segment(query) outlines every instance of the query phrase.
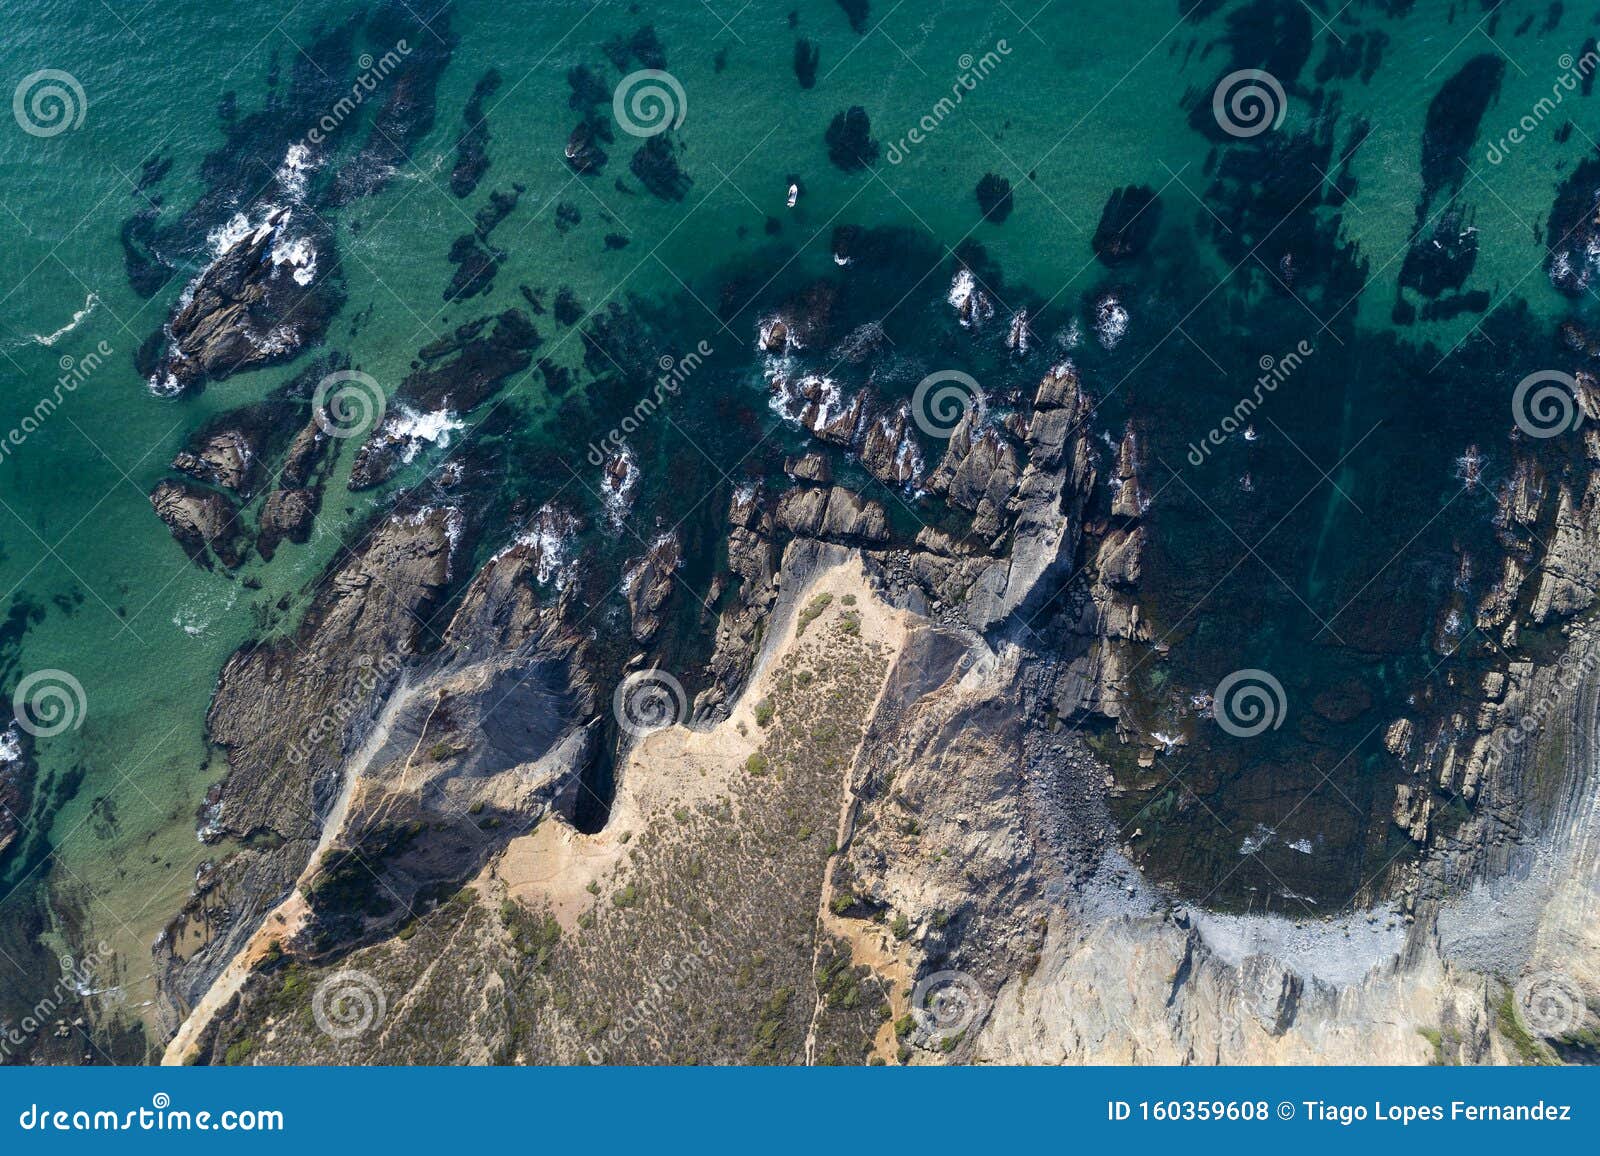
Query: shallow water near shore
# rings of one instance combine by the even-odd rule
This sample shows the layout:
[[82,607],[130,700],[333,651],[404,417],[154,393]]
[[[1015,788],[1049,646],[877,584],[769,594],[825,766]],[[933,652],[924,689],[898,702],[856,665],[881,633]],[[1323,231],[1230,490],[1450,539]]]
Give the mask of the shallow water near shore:
[[[1555,324],[1575,306],[1550,287],[1541,237],[1557,187],[1600,135],[1599,98],[1580,98],[1493,164],[1485,150],[1550,91],[1591,29],[1576,7],[1552,30],[1514,31],[1546,3],[1507,4],[1492,35],[1452,3],[1419,3],[1403,18],[1357,3],[1329,28],[1298,4],[1266,5],[1308,38],[1309,60],[1290,83],[1282,134],[1327,137],[1331,168],[1354,182],[1340,204],[1317,189],[1298,275],[1285,282],[1270,230],[1294,206],[1258,198],[1259,174],[1219,170],[1219,142],[1191,122],[1227,59],[1227,6],[1147,4],[1116,12],[1058,2],[1027,22],[1000,6],[875,4],[862,35],[833,1],[730,8],[458,1],[448,21],[455,55],[440,79],[436,123],[389,187],[334,219],[348,299],[325,341],[383,383],[402,379],[420,347],[468,319],[522,305],[519,286],[570,290],[587,313],[615,300],[630,310],[633,362],[597,369],[578,328],[539,316],[543,357],[573,373],[564,394],[533,373],[513,380],[453,443],[494,447],[485,503],[564,501],[599,514],[589,449],[646,394],[661,359],[712,349],[659,420],[632,439],[643,475],[632,532],[608,535],[599,516],[584,544],[608,588],[655,527],[683,523],[694,590],[708,586],[730,493],[776,475],[805,440],[771,411],[755,341],[760,311],[824,273],[852,279],[852,323],[881,319],[906,367],[883,386],[905,392],[936,367],[970,370],[993,396],[1029,391],[1055,358],[1071,356],[1092,399],[1107,468],[1130,420],[1147,443],[1153,536],[1139,600],[1168,655],[1133,672],[1133,727],[1184,731],[1151,771],[1106,730],[1095,734],[1127,791],[1119,805],[1149,873],[1188,899],[1236,909],[1323,913],[1359,900],[1410,845],[1387,819],[1395,771],[1381,729],[1427,686],[1471,674],[1477,650],[1444,627],[1457,579],[1475,596],[1494,573],[1493,489],[1507,474],[1510,387],[1553,357]],[[204,715],[222,662],[247,639],[293,629],[310,583],[393,491],[345,492],[343,454],[312,541],[230,575],[193,566],[150,510],[148,495],[185,439],[210,416],[269,395],[309,360],[237,375],[181,400],[153,397],[132,359],[209,255],[204,252],[148,300],[130,288],[118,227],[152,194],[174,216],[202,196],[201,159],[223,141],[216,110],[229,91],[246,112],[268,100],[269,78],[358,5],[174,3],[123,22],[93,0],[19,0],[6,8],[0,75],[12,82],[47,66],[72,72],[88,98],[82,127],[50,138],[0,130],[0,429],[13,428],[102,342],[111,351],[0,463],[0,585],[7,593],[0,689],[43,667],[73,672],[85,692],[82,726],[37,744],[41,786],[0,888],[0,1007],[20,1003],[60,952],[105,939],[131,1005],[150,1000],[149,948],[215,849],[196,841],[196,812],[226,763],[204,740]],[[1500,98],[1487,109],[1462,191],[1480,246],[1468,283],[1500,310],[1396,326],[1390,317],[1424,185],[1419,162],[1429,100],[1473,55],[1507,58]],[[681,202],[621,189],[624,140],[602,177],[576,177],[563,162],[571,67],[609,68],[598,45],[651,22],[687,98],[679,162],[693,180]],[[901,161],[847,174],[830,165],[823,135],[833,115],[858,103],[885,147],[906,137],[988,52],[996,63]],[[1284,724],[1248,745],[1215,735],[1202,708],[1178,709],[1241,667],[1271,670],[1287,693]],[[527,190],[493,239],[507,253],[488,296],[446,304],[450,246],[491,190]],[[1162,224],[1148,250],[1112,270],[1096,260],[1091,239],[1111,192],[1132,184],[1159,191]],[[470,199],[446,187],[466,102],[489,66],[505,78],[488,111],[490,170]],[[960,326],[946,299],[958,251],[978,243],[999,316],[981,336]],[[1189,456],[1267,370],[1307,347],[1250,423],[1196,465]],[[1372,77],[1313,80],[1318,63],[1358,33],[1388,37]],[[846,223],[901,237],[874,265],[836,266],[832,235]],[[685,669],[705,657],[707,614],[682,599],[664,654]],[[972,189],[986,171],[1011,180],[1016,208],[1003,223],[982,222]],[[1025,307],[1036,317],[1037,353],[1020,361],[1000,347],[1008,314]],[[1097,338],[1093,297],[1113,289],[1128,312],[1125,336]],[[800,90],[789,65],[799,35],[821,48],[816,87]],[[900,526],[938,517],[913,494],[877,490]],[[172,160],[156,194],[135,188],[153,156]],[[1483,457],[1481,483],[1462,484],[1469,446]],[[472,545],[479,562],[506,543],[488,531]],[[595,606],[597,623],[625,613],[615,596]],[[791,173],[803,186],[793,211],[784,204]]]

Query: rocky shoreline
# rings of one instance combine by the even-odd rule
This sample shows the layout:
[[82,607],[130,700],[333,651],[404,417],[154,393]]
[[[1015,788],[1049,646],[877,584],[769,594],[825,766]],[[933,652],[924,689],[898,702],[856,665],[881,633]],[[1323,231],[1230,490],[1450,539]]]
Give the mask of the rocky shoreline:
[[[1520,979],[1552,967],[1587,1000],[1599,975],[1531,936],[1523,953],[1473,951],[1472,892],[1562,855],[1561,886],[1582,893],[1595,865],[1568,821],[1588,788],[1534,774],[1532,759],[1579,710],[1555,667],[1525,662],[1484,678],[1483,707],[1456,743],[1423,742],[1417,722],[1397,719],[1386,740],[1429,788],[1402,785],[1394,817],[1426,850],[1373,893],[1371,910],[1309,921],[1196,912],[1143,878],[1109,809],[1113,777],[1073,720],[1092,715],[1121,728],[1123,670],[1153,651],[1137,603],[1145,509],[1137,437],[1129,431],[1104,476],[1085,419],[1092,406],[1074,368],[1052,367],[1024,408],[997,424],[970,409],[923,484],[972,518],[966,538],[923,529],[912,543],[895,538],[880,505],[829,481],[825,463],[794,463],[792,488],[735,492],[727,517],[727,591],[707,684],[675,730],[764,725],[754,686],[793,658],[800,594],[842,564],[864,567],[863,594],[908,623],[853,745],[825,776],[846,819],[797,908],[824,912],[804,936],[819,1008],[845,971],[873,988],[885,1018],[852,1024],[832,1045],[837,1057],[905,1062],[1505,1062],[1583,1045],[1586,1016],[1545,1042],[1516,1031]],[[632,907],[616,897],[661,886],[649,867],[583,916],[542,914],[542,901],[496,898],[509,847],[570,827],[583,770],[601,742],[629,742],[602,726],[604,672],[594,669],[537,537],[505,549],[471,579],[438,637],[422,627],[450,578],[451,510],[391,514],[360,553],[325,581],[296,643],[243,650],[224,670],[209,725],[233,767],[207,812],[208,830],[249,844],[206,874],[159,948],[172,1030],[231,966],[238,989],[185,1028],[169,1060],[221,1062],[245,1049],[261,1061],[345,1058],[363,1053],[291,1026],[284,993],[354,964],[406,984],[408,942],[448,925],[465,952],[527,951],[526,935],[549,936],[529,991],[554,982],[551,961],[584,959],[598,913]],[[452,1048],[499,1040],[493,1058],[574,1062],[584,1055],[583,1026],[547,1009],[507,1036],[494,1003],[456,1008],[472,1026]],[[1491,600],[1538,619],[1582,603],[1558,592],[1594,588],[1587,546],[1541,558],[1538,582]],[[763,1046],[737,1033],[701,1059],[814,1058],[816,1023],[806,1030],[790,984]],[[677,543],[665,537],[641,559],[628,588],[634,638],[647,643],[672,590]],[[914,985],[953,972],[982,996],[956,1033],[913,1016]],[[369,1056],[422,1060],[438,992],[392,1020]],[[1554,695],[1548,736],[1489,759],[1539,694]],[[295,762],[287,750],[318,704],[352,703]],[[1556,927],[1592,962],[1595,942],[1553,897],[1534,925]],[[1435,791],[1465,797],[1470,817],[1445,833],[1426,820]],[[362,658],[397,654],[404,673],[362,683]],[[667,772],[644,745],[624,773],[647,782]],[[843,644],[855,610],[819,609]],[[632,921],[633,935],[655,935],[671,908]],[[467,963],[431,937],[451,969]],[[738,962],[712,952],[711,975]],[[1580,526],[1555,540],[1594,541]]]

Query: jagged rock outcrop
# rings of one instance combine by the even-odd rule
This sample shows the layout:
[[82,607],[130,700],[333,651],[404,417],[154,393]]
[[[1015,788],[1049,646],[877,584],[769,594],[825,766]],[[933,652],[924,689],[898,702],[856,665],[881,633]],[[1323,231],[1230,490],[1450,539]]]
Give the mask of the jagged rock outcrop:
[[238,510],[223,494],[186,482],[163,479],[152,491],[150,501],[158,517],[167,525],[173,536],[196,563],[209,569],[213,558],[226,568],[232,569],[242,561],[242,530],[238,523]]
[[622,575],[622,589],[630,611],[632,637],[639,643],[647,643],[654,639],[663,624],[666,609],[677,580],[677,573],[683,562],[681,541],[677,533],[668,531],[653,540],[644,554],[625,565]]
[[[1054,368],[1039,384],[1026,437],[1027,462],[1019,474],[1008,444],[995,438],[973,437],[968,445],[993,447],[978,460],[994,462],[993,471],[986,477],[981,469],[968,467],[974,452],[963,454],[954,470],[947,473],[944,461],[929,482],[946,475],[952,502],[975,511],[974,531],[981,536],[990,530],[984,514],[999,516],[1002,501],[1012,517],[1008,556],[990,566],[977,579],[967,605],[968,618],[978,630],[987,630],[1027,606],[1072,560],[1078,548],[1084,507],[1096,479],[1095,457],[1086,420],[1091,406],[1070,363]],[[951,441],[950,454],[961,453],[960,431]]]
[[779,501],[775,515],[776,525],[790,533],[832,541],[863,543],[883,543],[890,537],[886,513],[882,505],[842,487],[835,486],[830,489],[800,487],[786,492]]
[[784,472],[793,478],[823,485],[829,485],[834,478],[831,464],[825,455],[818,453],[809,453],[785,461]]
[[808,373],[792,376],[782,371],[774,371],[770,376],[770,384],[778,411],[820,441],[840,446],[849,446],[854,441],[865,410],[865,393],[858,392],[846,397],[839,383],[830,376]]
[[1533,622],[1543,624],[1552,614],[1567,616],[1590,605],[1600,589],[1600,486],[1592,481],[1580,501],[1574,498],[1571,488],[1563,483],[1558,490],[1558,505],[1553,535],[1542,561],[1540,581],[1530,613]]
[[293,214],[286,208],[276,210],[254,231],[236,241],[198,277],[165,328],[166,345],[151,377],[152,387],[162,393],[178,393],[247,369],[289,359],[320,339],[342,300],[342,289],[332,269],[316,270],[318,261],[333,263],[332,240],[320,229],[292,241],[285,235]]
[[171,462],[173,468],[204,483],[241,493],[247,491],[256,460],[256,451],[244,429],[233,428],[219,430],[204,439],[196,450],[181,450]]
[[257,547],[262,558],[270,560],[281,542],[286,540],[299,544],[305,543],[309,538],[320,503],[317,492],[309,488],[276,489],[264,499],[259,517]]
[[860,457],[863,467],[885,485],[913,486],[919,481],[923,468],[922,457],[917,445],[909,402],[902,401],[891,409],[877,414],[866,422],[860,440]]
[[734,492],[729,507],[728,568],[738,581],[733,602],[718,619],[713,655],[706,667],[710,685],[699,694],[694,705],[694,716],[697,721],[715,717],[738,691],[748,673],[764,633],[766,619],[778,595],[776,580],[778,551],[773,538],[775,523],[759,489],[751,487]]
[[325,578],[298,634],[277,643],[244,647],[225,663],[207,720],[210,737],[227,752],[229,772],[203,811],[203,838],[229,836],[249,842],[205,877],[192,899],[166,932],[157,957],[165,972],[164,991],[177,1009],[197,999],[304,868],[322,833],[322,819],[338,793],[338,770],[407,660],[424,642],[423,626],[447,580],[452,510],[425,509],[391,516],[373,530],[363,547]]
[[[248,843],[198,880],[195,895],[167,932],[157,955],[174,1023],[210,988],[218,999],[249,970],[249,959],[227,980],[229,962],[268,945],[314,956],[391,930],[434,902],[442,887],[470,876],[493,851],[577,790],[577,776],[592,755],[597,696],[582,655],[583,640],[564,624],[565,604],[542,600],[540,543],[519,541],[493,557],[463,590],[455,612],[442,630],[429,624],[447,583],[460,515],[449,508],[425,508],[391,517],[375,528],[364,548],[325,578],[300,633],[280,643],[243,649],[225,665],[209,719],[212,738],[228,752],[230,772],[206,807],[204,835],[244,838]],[[298,880],[298,890],[274,919],[266,917]]]
[[467,414],[496,393],[510,376],[527,370],[542,339],[526,314],[519,309],[509,309],[496,316],[480,318],[464,324],[418,351],[419,366],[406,376],[394,393],[395,411],[369,432],[352,465],[349,487],[358,491],[380,485],[416,453],[421,440],[412,428],[417,414]]
[[929,491],[947,497],[951,504],[972,514],[972,532],[979,541],[991,541],[999,534],[1007,519],[1009,501],[1017,485],[1019,473],[1018,456],[1013,445],[996,426],[974,424],[982,418],[978,409],[967,414],[951,436],[946,453],[928,481]]
[[326,802],[324,776],[345,753],[347,719],[326,714],[354,697],[345,714],[356,714],[378,685],[390,681],[401,662],[430,642],[424,628],[446,583],[450,564],[452,526],[461,516],[450,508],[427,507],[384,519],[363,548],[328,579],[307,614],[297,641],[243,649],[224,666],[207,722],[212,739],[228,750],[230,771],[212,821],[218,830],[243,836],[257,830],[274,830],[286,838],[315,836],[318,816]]

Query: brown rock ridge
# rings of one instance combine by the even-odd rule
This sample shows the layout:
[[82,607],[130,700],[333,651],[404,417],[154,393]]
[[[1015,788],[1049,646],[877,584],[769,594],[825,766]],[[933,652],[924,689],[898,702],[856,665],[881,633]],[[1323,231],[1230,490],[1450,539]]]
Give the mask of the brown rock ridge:
[[[249,369],[289,359],[320,339],[344,297],[337,278],[326,270],[304,283],[295,278],[301,266],[289,260],[274,260],[274,248],[292,217],[289,209],[277,209],[257,230],[235,242],[197,278],[165,327],[165,347],[151,378],[152,386],[163,393],[178,392]],[[301,240],[301,244],[314,246],[321,261],[334,262],[331,238],[321,233]]]

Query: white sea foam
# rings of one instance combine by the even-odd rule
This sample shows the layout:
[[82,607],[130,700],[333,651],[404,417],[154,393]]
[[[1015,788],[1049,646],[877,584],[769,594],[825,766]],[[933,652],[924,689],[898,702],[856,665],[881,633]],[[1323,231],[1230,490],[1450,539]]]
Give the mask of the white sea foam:
[[452,433],[465,428],[465,422],[457,418],[447,409],[428,412],[420,412],[398,402],[385,420],[383,433],[386,438],[406,443],[400,455],[402,462],[408,463],[413,460],[425,442],[443,448],[449,446]]
[[59,339],[75,330],[81,322],[91,315],[100,302],[97,294],[90,291],[82,308],[74,312],[70,322],[48,335],[32,334],[31,338],[35,343],[48,347],[54,345]]
[[962,268],[955,274],[947,295],[947,302],[958,311],[960,323],[965,327],[974,328],[979,327],[994,315],[994,307],[986,295],[978,288],[976,279],[969,269]]
[[1097,305],[1094,328],[1102,346],[1109,350],[1115,348],[1126,334],[1130,320],[1130,316],[1126,308],[1113,296],[1108,296]]
[[303,286],[311,284],[315,277],[317,265],[315,248],[308,238],[301,237],[283,239],[274,246],[271,259],[275,265],[289,264],[293,266],[292,276],[296,283]]
[[207,245],[213,259],[222,255],[239,242],[255,233],[257,226],[252,225],[245,213],[239,211],[225,223],[211,230],[207,236]]
[[22,759],[21,735],[16,722],[11,722],[0,734],[0,771]]
[[[607,460],[601,480],[601,494],[608,522],[614,530],[621,530],[632,507],[641,475],[637,457],[631,447],[624,443],[613,457]],[[620,474],[613,471],[613,461],[620,467]]]

